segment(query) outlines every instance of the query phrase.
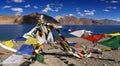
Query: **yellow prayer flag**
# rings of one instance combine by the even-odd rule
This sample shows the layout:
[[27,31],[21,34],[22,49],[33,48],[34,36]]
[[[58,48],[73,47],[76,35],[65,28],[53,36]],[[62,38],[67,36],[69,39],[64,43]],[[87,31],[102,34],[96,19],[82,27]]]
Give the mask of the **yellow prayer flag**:
[[27,44],[37,44],[38,42],[39,41],[35,38],[29,36],[25,42]]
[[7,40],[9,41],[4,41],[1,43],[8,47],[11,48],[14,46],[13,40]]
[[67,48],[70,49],[68,50],[72,52],[72,48],[71,47]]
[[87,49],[87,46],[83,45],[80,46],[84,49]]

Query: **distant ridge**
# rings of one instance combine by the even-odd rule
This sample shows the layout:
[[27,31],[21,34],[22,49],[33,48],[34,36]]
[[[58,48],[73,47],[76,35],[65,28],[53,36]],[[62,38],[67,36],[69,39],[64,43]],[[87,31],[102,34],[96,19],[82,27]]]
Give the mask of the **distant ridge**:
[[63,25],[120,25],[120,21],[111,20],[105,19],[101,20],[97,20],[88,18],[78,18],[74,16],[62,16],[64,17],[60,16],[56,16],[55,19]]
[[101,20],[97,20],[88,18],[78,18],[74,16],[57,16],[54,18],[50,16],[44,14],[40,14],[36,12],[34,12],[32,13],[27,15],[21,16],[14,16],[4,15],[0,15],[0,24],[36,24],[37,22],[37,16],[40,15],[44,15],[45,17],[44,18],[46,22],[57,24],[66,25],[120,25],[120,21],[111,20],[105,19]]
[[40,14],[35,12],[27,15],[21,16],[16,16],[2,15],[0,17],[0,24],[36,24],[38,21],[37,17],[40,15],[44,15],[44,18],[43,19],[47,22],[57,24],[59,24],[59,22],[56,22],[58,21],[53,18],[47,15],[43,14]]

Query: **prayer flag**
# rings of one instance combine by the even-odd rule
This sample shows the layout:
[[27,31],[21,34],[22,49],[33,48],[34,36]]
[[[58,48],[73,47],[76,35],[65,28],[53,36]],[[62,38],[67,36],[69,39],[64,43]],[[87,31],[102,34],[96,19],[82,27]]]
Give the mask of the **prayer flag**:
[[8,47],[11,48],[14,46],[13,40],[7,40],[9,41],[4,41],[1,43]]

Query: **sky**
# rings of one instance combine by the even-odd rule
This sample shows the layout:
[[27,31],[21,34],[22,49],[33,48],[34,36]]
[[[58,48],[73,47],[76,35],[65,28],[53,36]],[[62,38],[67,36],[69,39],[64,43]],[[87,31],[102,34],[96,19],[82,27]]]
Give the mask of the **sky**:
[[102,19],[109,19],[116,20],[120,21],[120,0],[0,0],[0,15],[8,14],[9,15],[25,15],[29,14],[33,12],[43,13],[53,17],[60,16],[74,16],[80,18],[85,18]]

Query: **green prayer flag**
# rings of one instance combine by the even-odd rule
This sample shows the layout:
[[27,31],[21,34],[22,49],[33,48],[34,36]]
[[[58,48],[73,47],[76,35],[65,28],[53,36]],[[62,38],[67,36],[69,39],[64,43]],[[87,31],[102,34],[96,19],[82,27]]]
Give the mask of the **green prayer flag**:
[[99,44],[104,45],[110,47],[114,49],[118,49],[120,46],[120,36],[115,36],[117,37],[113,37],[107,40],[105,40],[98,42]]
[[44,56],[40,54],[37,54],[36,52],[35,59],[36,60],[41,63],[46,64],[44,61]]

